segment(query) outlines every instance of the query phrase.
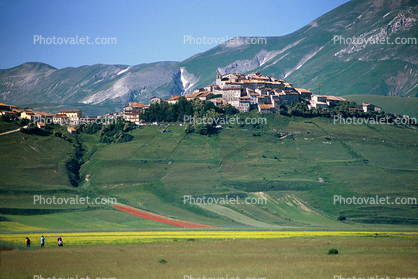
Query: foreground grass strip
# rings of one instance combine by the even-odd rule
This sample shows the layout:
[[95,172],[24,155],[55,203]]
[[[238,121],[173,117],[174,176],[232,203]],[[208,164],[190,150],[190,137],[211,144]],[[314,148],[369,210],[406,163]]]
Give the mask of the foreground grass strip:
[[[418,256],[417,245],[417,237],[380,237],[376,237],[302,237],[267,239],[246,239],[202,241],[179,241],[123,245],[107,245],[39,248],[30,250],[22,249],[1,252],[1,278],[54,278],[95,278],[137,279],[164,278],[172,279],[211,278],[255,278],[259,279],[294,278],[319,279],[348,278],[415,278],[418,271],[417,260]],[[326,254],[332,248],[337,249],[339,253],[335,255]]]
[[[60,235],[63,240],[64,246],[76,246],[108,244],[126,244],[149,243],[194,240],[216,240],[220,239],[224,240],[233,239],[268,239],[291,238],[328,237],[376,237],[375,232],[338,232],[316,231],[302,231],[298,232],[290,231],[283,232],[273,231],[166,231],[162,232],[96,232],[74,233],[47,233],[43,234],[38,233],[22,234],[0,234],[0,242],[15,245],[23,245],[27,236],[31,239],[33,247],[39,247],[38,243],[42,234],[46,238],[45,247],[52,247],[57,246],[57,239]],[[401,238],[418,237],[418,232],[379,232],[377,237],[396,237]]]

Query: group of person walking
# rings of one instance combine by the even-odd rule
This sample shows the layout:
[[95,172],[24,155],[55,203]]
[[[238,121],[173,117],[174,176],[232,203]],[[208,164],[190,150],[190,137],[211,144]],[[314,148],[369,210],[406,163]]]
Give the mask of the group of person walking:
[[[63,242],[61,236],[59,236],[57,240],[58,247],[63,246]],[[27,248],[30,248],[31,242],[31,241],[27,236],[25,242]],[[42,234],[40,241],[41,239],[41,248],[43,248],[45,244],[45,238]]]

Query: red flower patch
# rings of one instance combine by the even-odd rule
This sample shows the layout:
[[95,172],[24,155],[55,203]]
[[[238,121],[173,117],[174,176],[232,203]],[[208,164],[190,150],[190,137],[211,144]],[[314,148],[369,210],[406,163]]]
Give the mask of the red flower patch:
[[116,209],[120,210],[129,214],[140,217],[146,219],[155,221],[171,225],[180,227],[197,228],[220,228],[213,226],[200,224],[189,222],[162,216],[162,215],[157,214],[153,213],[143,210],[128,206],[124,205],[113,205]]

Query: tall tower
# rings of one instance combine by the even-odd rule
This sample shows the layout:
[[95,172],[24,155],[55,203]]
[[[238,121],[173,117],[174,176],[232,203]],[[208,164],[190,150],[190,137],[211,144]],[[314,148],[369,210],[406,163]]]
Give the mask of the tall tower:
[[218,73],[217,75],[216,73],[216,85],[217,85],[221,88],[223,87],[221,85],[222,75]]

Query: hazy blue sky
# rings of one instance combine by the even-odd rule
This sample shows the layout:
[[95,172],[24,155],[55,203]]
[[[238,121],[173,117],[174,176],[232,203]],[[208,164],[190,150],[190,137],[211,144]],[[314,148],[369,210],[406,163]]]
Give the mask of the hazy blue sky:
[[[190,36],[196,39],[200,38],[225,39],[237,36],[281,36],[293,32],[349,0],[294,0],[290,1],[276,0],[229,1],[173,0],[139,1],[129,0],[118,1],[64,0],[60,1],[46,0],[25,1],[17,0],[0,0],[0,69],[10,68],[26,62],[43,62],[58,68],[97,64],[118,64],[133,65],[161,61],[182,61],[195,54],[216,46],[216,44],[197,44],[184,43],[185,37]],[[84,44],[70,44],[75,37],[86,39]],[[102,40],[106,43],[107,38],[115,38],[116,42],[112,44],[96,44]],[[56,39],[54,44],[52,40],[54,35]],[[90,44],[86,44],[88,35]]]

